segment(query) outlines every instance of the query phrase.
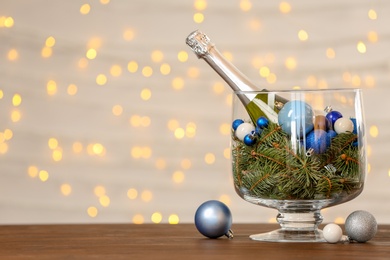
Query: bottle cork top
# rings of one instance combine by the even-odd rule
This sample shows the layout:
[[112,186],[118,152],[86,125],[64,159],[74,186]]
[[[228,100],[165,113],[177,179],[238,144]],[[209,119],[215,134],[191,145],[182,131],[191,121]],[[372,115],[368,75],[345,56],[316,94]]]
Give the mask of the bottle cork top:
[[214,44],[210,42],[210,40],[207,35],[198,30],[197,30],[193,32],[186,38],[186,43],[193,51],[197,56],[199,59],[203,56],[208,53],[209,49],[213,47],[215,45]]

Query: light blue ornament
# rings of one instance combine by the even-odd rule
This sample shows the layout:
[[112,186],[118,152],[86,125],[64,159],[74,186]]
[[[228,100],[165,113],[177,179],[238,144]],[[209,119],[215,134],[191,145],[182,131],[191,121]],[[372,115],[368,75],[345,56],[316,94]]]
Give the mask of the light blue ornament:
[[312,109],[310,105],[302,101],[297,100],[293,100],[286,103],[283,107],[279,112],[278,117],[278,123],[281,127],[283,131],[285,131],[288,135],[293,136],[299,139],[313,130],[314,126],[313,120],[314,118],[314,114]]
[[232,239],[233,234],[230,229],[232,222],[232,218],[231,213],[228,207],[223,203],[219,201],[215,200],[209,200],[200,205],[195,214],[195,225],[199,232],[205,236],[211,238],[218,238],[224,235]]

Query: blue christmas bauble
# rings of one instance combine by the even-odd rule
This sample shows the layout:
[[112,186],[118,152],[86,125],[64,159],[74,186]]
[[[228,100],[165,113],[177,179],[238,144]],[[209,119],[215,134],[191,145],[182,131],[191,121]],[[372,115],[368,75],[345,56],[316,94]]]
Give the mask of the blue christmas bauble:
[[251,146],[255,144],[256,142],[256,138],[255,134],[256,135],[255,131],[252,131],[251,133],[245,136],[243,141],[247,146]]
[[318,129],[309,133],[306,137],[306,148],[308,151],[311,147],[313,149],[314,153],[319,154],[321,154],[325,152],[327,148],[327,132],[323,130],[319,129]]
[[294,135],[298,138],[301,138],[308,133],[313,130],[314,126],[313,121],[314,115],[313,111],[310,105],[302,101],[297,100],[293,100],[286,103],[283,107],[279,112],[278,117],[278,122],[281,127],[286,133],[290,135]]
[[232,126],[233,130],[235,131],[240,124],[244,123],[245,122],[241,119],[237,119],[233,121]]
[[330,122],[333,129],[334,124],[338,119],[343,117],[343,116],[340,112],[336,111],[329,111],[331,112],[327,113],[326,117]]
[[357,134],[357,125],[356,118],[350,118],[350,119],[353,123],[354,127],[352,132],[354,133],[352,134]]
[[262,129],[258,126],[256,126],[255,131],[256,135],[260,136],[263,130],[264,129]]
[[195,214],[195,225],[199,232],[205,236],[211,238],[217,238],[223,235],[228,235],[232,222],[232,218],[231,213],[228,207],[223,203],[219,201],[215,200],[209,200],[200,205]]
[[268,125],[269,122],[267,118],[263,116],[262,116],[258,118],[256,122],[257,126],[261,129],[263,129],[269,126]]
[[329,130],[326,134],[326,143],[328,148],[331,144],[332,139],[336,136],[337,136],[337,133],[333,130]]

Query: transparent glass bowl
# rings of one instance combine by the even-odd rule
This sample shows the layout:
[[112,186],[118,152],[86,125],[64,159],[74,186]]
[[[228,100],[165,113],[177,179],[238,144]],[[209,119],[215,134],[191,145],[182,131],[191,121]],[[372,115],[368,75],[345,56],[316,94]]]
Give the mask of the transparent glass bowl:
[[318,226],[322,221],[321,209],[349,201],[357,197],[363,191],[366,169],[366,161],[364,120],[361,89],[329,89],[328,90],[253,92],[235,92],[233,103],[233,115],[231,147],[232,157],[232,170],[235,190],[239,196],[248,202],[278,210],[277,221],[281,228],[267,233],[250,235],[253,240],[281,242],[321,242],[325,241]]

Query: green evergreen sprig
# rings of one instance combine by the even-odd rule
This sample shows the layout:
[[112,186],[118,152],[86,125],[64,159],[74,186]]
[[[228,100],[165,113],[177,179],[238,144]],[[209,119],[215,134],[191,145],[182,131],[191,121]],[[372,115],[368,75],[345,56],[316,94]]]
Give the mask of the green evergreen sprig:
[[292,144],[289,137],[278,124],[270,122],[267,128],[263,130],[255,146],[248,146],[234,137],[234,132],[232,135],[234,140],[232,149],[234,181],[237,189],[245,195],[267,199],[293,200],[294,199],[327,199],[339,196],[343,193],[352,193],[361,189],[362,185],[360,158],[358,146],[352,144],[357,141],[357,135],[350,132],[339,134],[331,140],[331,146],[322,154],[307,154],[299,140]]

